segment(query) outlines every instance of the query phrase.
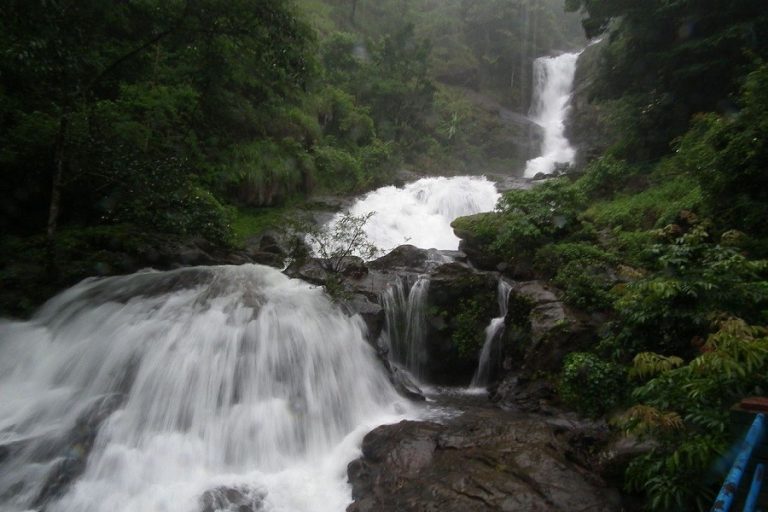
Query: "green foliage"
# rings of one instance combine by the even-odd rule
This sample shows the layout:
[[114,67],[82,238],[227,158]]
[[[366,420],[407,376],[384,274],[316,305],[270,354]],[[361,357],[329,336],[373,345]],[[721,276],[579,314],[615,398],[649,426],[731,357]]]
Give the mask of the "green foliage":
[[626,389],[626,373],[623,367],[616,364],[602,359],[592,353],[574,352],[567,356],[564,362],[560,382],[559,392],[562,399],[570,406],[590,415],[599,415],[614,408],[622,402]]
[[649,350],[669,354],[690,354],[692,338],[706,336],[710,327],[713,313],[726,312],[754,321],[763,321],[765,308],[768,304],[768,283],[765,279],[767,262],[750,260],[732,248],[709,242],[707,230],[701,225],[668,243],[657,244],[653,249],[658,262],[658,271],[630,283],[620,291],[614,306],[619,316],[621,328],[618,335],[622,348],[631,354]]
[[[755,56],[765,58],[768,54],[768,20],[763,3],[759,0],[736,2],[717,0],[702,2],[654,0],[635,2],[607,0],[568,0],[568,8],[583,9],[586,14],[584,26],[590,37],[609,30],[598,77],[593,82],[592,95],[611,108],[616,118],[615,128],[623,141],[617,149],[622,155],[635,161],[653,160],[668,152],[672,140],[686,132],[691,115],[716,110],[729,95],[737,91],[745,69],[750,66]],[[700,88],[702,83],[709,84],[705,91]]]
[[629,165],[626,161],[617,159],[611,155],[607,154],[591,162],[585,170],[583,177],[579,180],[578,185],[586,196],[592,198],[608,198],[613,196],[618,190],[622,190],[630,179],[637,175],[637,168]]
[[652,377],[680,366],[684,363],[683,359],[676,356],[665,356],[650,352],[643,352],[636,355],[633,360],[633,365],[629,373],[630,377],[642,378]]
[[[653,451],[635,460],[628,469],[628,484],[631,488],[645,492],[648,496],[648,510],[708,509],[715,489],[723,475],[703,479],[715,459],[723,454],[728,446],[729,434],[728,406],[742,397],[764,393],[768,380],[768,333],[764,327],[754,327],[737,318],[727,318],[721,322],[717,331],[708,338],[699,355],[684,366],[679,366],[678,361],[655,368],[660,374],[634,391],[634,397],[645,410],[656,411],[654,415],[633,413],[628,415],[625,426],[631,430],[652,434],[660,445]],[[670,426],[669,422],[657,421],[663,417],[683,418]]]
[[730,118],[709,114],[698,117],[692,128],[681,140],[677,149],[677,155],[682,167],[696,177],[703,191],[708,212],[723,225],[764,235],[767,231],[765,219],[768,215],[768,179],[765,171],[768,166],[768,146],[765,142],[768,137],[768,65],[762,63],[757,69],[748,75],[741,98],[743,106],[738,114]]
[[656,227],[661,227],[674,221],[681,210],[697,210],[701,202],[701,192],[697,181],[686,175],[662,175],[654,178],[654,183],[646,189],[639,192],[619,193],[613,199],[594,203],[584,214],[584,218],[600,226],[619,227],[625,230],[646,230]]
[[593,244],[581,242],[574,243],[555,243],[546,245],[537,251],[535,257],[535,267],[546,277],[551,278],[553,283],[564,292],[563,297],[567,303],[586,310],[602,310],[607,308],[612,302],[609,292],[614,283],[611,266],[614,261],[612,256]]
[[577,217],[583,198],[579,190],[566,179],[559,179],[544,183],[529,191],[515,190],[505,193],[497,206],[502,218],[493,248],[500,254],[513,254],[523,252],[531,252],[545,243],[562,237],[576,228],[578,224]]
[[493,313],[490,310],[489,304],[494,304],[492,298],[488,297],[488,301],[476,298],[466,299],[462,299],[459,303],[458,312],[451,321],[454,329],[451,339],[458,352],[459,357],[463,359],[472,359],[477,355],[482,347],[484,340],[484,330],[489,318],[491,318]]

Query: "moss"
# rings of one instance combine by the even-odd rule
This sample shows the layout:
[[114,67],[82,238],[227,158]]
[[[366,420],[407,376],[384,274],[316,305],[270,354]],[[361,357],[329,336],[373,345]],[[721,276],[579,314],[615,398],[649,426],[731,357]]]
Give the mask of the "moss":
[[494,302],[492,297],[477,297],[460,301],[458,311],[451,321],[453,328],[452,340],[460,359],[473,359],[481,349],[485,338],[485,328],[494,314],[493,308]]

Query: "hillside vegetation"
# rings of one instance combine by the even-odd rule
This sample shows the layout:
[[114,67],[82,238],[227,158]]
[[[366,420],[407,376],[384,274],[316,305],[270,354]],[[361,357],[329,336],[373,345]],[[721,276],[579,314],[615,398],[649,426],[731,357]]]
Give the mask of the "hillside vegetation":
[[614,143],[579,174],[546,182],[532,190],[507,192],[494,214],[456,220],[457,229],[472,231],[476,240],[514,269],[529,268],[558,287],[569,305],[607,321],[597,342],[586,352],[570,354],[556,380],[565,403],[587,414],[608,416],[616,430],[652,438],[654,448],[631,462],[623,479],[625,490],[642,494],[647,510],[708,510],[722,477],[715,464],[730,449],[729,408],[742,397],[764,394],[768,381],[768,241],[765,222],[768,167],[768,18],[761,2],[625,2],[573,0],[569,7],[584,10],[586,33],[605,37],[588,93]]

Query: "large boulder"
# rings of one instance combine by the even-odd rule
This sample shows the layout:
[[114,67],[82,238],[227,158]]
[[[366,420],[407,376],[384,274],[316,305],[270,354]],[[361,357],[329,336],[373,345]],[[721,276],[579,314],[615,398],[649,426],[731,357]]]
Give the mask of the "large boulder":
[[363,456],[349,464],[348,471],[354,502],[348,507],[347,512],[424,512],[545,511],[549,512],[583,510],[608,512],[620,510],[620,498],[616,491],[607,487],[599,477],[573,458],[575,454],[569,440],[567,424],[550,425],[541,420],[488,409],[481,412],[470,412],[445,424],[407,421],[377,428],[363,439]]

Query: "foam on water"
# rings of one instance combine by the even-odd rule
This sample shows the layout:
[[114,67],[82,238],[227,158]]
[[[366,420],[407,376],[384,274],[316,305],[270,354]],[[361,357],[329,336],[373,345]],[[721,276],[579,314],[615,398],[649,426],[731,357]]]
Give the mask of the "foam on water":
[[[47,512],[200,511],[202,494],[217,487],[236,487],[274,512],[340,512],[351,500],[345,465],[358,454],[361,437],[375,426],[402,418],[411,408],[395,392],[364,338],[364,324],[359,317],[348,318],[317,289],[264,266],[248,265],[237,267],[204,267],[85,281],[49,301],[30,322],[0,322],[0,510],[23,510],[45,504]],[[51,475],[64,474],[88,460],[62,494],[51,491]]]
[[459,241],[449,224],[458,217],[493,210],[500,196],[492,182],[483,177],[460,176],[456,177],[436,177],[424,178],[408,184],[401,188],[390,186],[380,188],[367,194],[355,202],[349,211],[353,215],[364,215],[370,212],[375,212],[365,227],[366,234],[370,242],[385,252],[405,243],[424,248],[454,250],[458,248]]

